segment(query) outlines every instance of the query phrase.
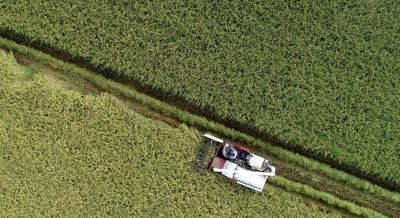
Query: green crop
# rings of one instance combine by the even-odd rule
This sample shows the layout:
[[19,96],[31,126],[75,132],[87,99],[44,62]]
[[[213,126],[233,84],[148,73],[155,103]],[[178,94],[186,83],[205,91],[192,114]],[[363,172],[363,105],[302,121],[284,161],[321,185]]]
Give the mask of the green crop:
[[221,177],[211,174],[201,174],[192,169],[199,140],[197,133],[183,125],[178,128],[173,128],[164,123],[145,118],[133,112],[110,95],[91,96],[65,89],[56,80],[19,65],[12,57],[0,51],[0,142],[0,217],[40,217],[61,216],[76,217],[113,216],[130,217],[197,217],[201,216],[236,217],[242,216],[261,217],[265,216],[286,217],[305,216],[309,217],[336,216],[314,206],[304,204],[301,199],[286,192],[269,190],[259,193],[225,181]]
[[[16,43],[12,41],[0,38],[0,46],[7,49],[31,58],[46,64],[77,78],[82,78],[88,81],[99,89],[112,93],[118,96],[122,96],[133,100],[158,111],[166,115],[174,117],[181,121],[200,128],[227,136],[227,137],[245,142],[250,145],[261,147],[265,149],[265,152],[275,155],[289,163],[295,163],[309,170],[316,171],[329,177],[334,180],[343,181],[359,189],[369,192],[369,193],[393,202],[400,203],[400,194],[391,192],[371,183],[330,167],[326,165],[297,154],[294,154],[281,148],[267,144],[243,133],[230,129],[220,124],[209,121],[206,119],[184,111],[153,98],[140,93],[122,84],[104,78],[85,69],[69,63],[57,59],[49,55],[25,46]],[[324,195],[316,194],[312,191],[305,192],[303,188],[299,189],[297,184],[288,182],[278,183],[278,185],[284,184],[283,188],[297,191],[310,197],[319,199],[336,206],[348,205],[350,203],[343,203],[339,200],[329,201],[325,201],[328,199]],[[351,211],[361,210],[346,206],[345,209]]]
[[113,73],[137,80],[163,92],[179,96],[223,118],[229,118],[262,132],[301,146],[313,155],[329,158],[365,173],[400,185],[400,164],[398,144],[400,116],[399,31],[399,2],[391,1],[301,1],[289,2],[285,1],[251,2],[230,1],[212,2],[197,1],[191,4],[182,1],[164,2],[100,1],[91,2],[83,1],[5,0],[0,3],[0,31],[19,35],[85,60],[101,69],[112,69]]
[[[35,50],[14,43],[8,40],[0,39],[0,46],[10,49],[18,53],[26,55],[39,61],[50,65],[56,69],[59,69],[71,75],[86,79],[101,89],[139,101],[146,105],[182,120],[197,126],[221,133],[234,138],[246,141],[249,143],[262,143],[246,135],[229,129],[218,124],[214,124],[204,119],[172,107],[148,96],[139,93],[120,84],[105,79],[98,75],[91,73],[86,70],[59,60]],[[268,145],[268,152],[276,153],[280,153],[283,158],[288,161],[298,163],[308,169],[321,171],[334,179],[347,179],[350,183],[356,187],[361,187],[365,190],[391,201],[398,202],[398,196],[394,193],[389,192],[376,186],[368,185],[368,182],[360,180],[344,173],[330,168],[298,155],[294,155],[287,151]],[[272,182],[277,185],[282,187],[287,190],[296,192],[326,203],[333,206],[340,207],[354,214],[372,217],[381,216],[383,215],[374,211],[337,198],[329,194],[315,190],[305,185],[301,185],[277,176]],[[363,187],[371,187],[368,190]]]
[[40,44],[47,45],[87,61],[101,69],[112,69],[113,73],[137,80],[166,93],[177,95],[223,118],[233,119],[260,131],[301,146],[315,155],[327,157],[365,173],[400,185],[400,153],[398,147],[400,112],[399,36],[400,8],[396,1],[325,1],[316,3],[311,1],[267,1],[253,2],[229,1],[188,3],[184,1],[162,2],[105,1],[92,1],[7,0],[0,3],[0,30],[23,36]]

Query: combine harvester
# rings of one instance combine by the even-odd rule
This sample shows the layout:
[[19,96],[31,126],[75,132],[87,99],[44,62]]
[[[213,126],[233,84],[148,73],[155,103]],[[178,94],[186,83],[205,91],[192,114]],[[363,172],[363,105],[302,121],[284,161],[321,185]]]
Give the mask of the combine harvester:
[[206,169],[219,173],[225,176],[235,182],[252,189],[261,192],[268,178],[272,178],[275,174],[275,167],[269,164],[267,160],[250,152],[249,148],[239,145],[235,145],[209,134],[204,134],[205,139],[215,147],[212,160],[207,163]]

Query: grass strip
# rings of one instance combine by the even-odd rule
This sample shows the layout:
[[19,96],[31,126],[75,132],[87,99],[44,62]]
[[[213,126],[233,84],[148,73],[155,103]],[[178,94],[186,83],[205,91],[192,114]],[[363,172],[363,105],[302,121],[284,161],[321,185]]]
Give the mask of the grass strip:
[[[266,152],[277,156],[283,160],[300,165],[306,169],[317,171],[333,179],[340,181],[344,181],[353,186],[390,201],[400,203],[400,194],[389,191],[369,182],[350,175],[341,171],[336,170],[326,165],[278,147],[269,144],[248,135],[226,127],[225,126],[208,120],[202,117],[186,112],[146,95],[140,93],[133,89],[119,83],[104,78],[103,76],[91,73],[87,70],[79,67],[73,64],[62,61],[42,52],[16,43],[10,40],[0,38],[0,46],[33,58],[52,67],[63,71],[71,75],[80,77],[89,81],[100,89],[132,99],[150,107],[166,115],[174,117],[185,123],[195,126],[217,133],[221,134],[236,140],[242,141],[262,149]],[[321,198],[323,201],[325,198]]]
[[328,193],[316,190],[309,186],[294,182],[286,179],[280,176],[275,176],[271,183],[285,188],[286,190],[295,192],[300,193],[318,200],[320,200],[330,205],[342,208],[356,215],[364,217],[375,217],[373,218],[382,217],[386,217],[386,216],[378,212],[371,209],[359,206],[351,202],[340,199]]

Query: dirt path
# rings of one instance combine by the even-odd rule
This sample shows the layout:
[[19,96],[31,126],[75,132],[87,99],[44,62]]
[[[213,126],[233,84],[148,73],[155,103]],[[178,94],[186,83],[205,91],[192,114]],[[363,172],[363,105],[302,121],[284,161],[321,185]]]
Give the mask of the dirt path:
[[[335,181],[319,173],[307,170],[294,164],[288,163],[276,157],[268,155],[261,151],[255,151],[255,153],[260,153],[267,157],[277,168],[278,174],[290,180],[308,185],[318,190],[332,194],[340,198],[357,204],[366,207],[370,208],[392,217],[400,217],[400,205],[388,201],[369,194],[353,187],[342,182]],[[60,84],[66,88],[80,91],[85,94],[98,94],[105,90],[100,90],[85,80],[68,75],[61,71],[57,70],[19,54],[13,54],[20,63],[31,67],[40,72],[42,72],[54,79]],[[126,104],[130,108],[143,115],[150,118],[160,120],[173,126],[179,126],[181,122],[171,117],[163,115],[148,107],[116,94],[117,93],[111,93]],[[347,217],[352,216],[340,209],[334,208],[325,204],[310,198],[294,193],[302,198],[306,202],[335,212]],[[278,193],[283,190],[275,185],[268,184],[267,189]]]

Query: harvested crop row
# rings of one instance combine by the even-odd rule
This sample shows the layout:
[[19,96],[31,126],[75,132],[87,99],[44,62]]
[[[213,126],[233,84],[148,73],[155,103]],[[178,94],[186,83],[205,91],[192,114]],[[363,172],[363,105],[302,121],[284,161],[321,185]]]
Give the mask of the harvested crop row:
[[[192,170],[192,163],[196,155],[196,145],[199,141],[196,132],[185,127],[173,128],[161,122],[150,120],[132,112],[114,98],[108,95],[95,96],[85,95],[63,89],[58,83],[41,74],[21,66],[10,56],[0,51],[0,94],[0,217],[21,216],[72,216],[76,217],[87,216],[139,216],[198,217],[204,215],[223,217],[260,216],[267,214],[276,217],[291,217],[295,216],[320,217],[337,216],[312,206],[306,205],[298,198],[286,192],[278,193],[267,192],[257,193],[233,184],[224,182],[218,177],[211,174],[203,175]],[[244,211],[243,206],[252,208]]]
[[232,119],[264,133],[271,134],[303,147],[315,155],[322,156],[400,186],[400,153],[396,140],[400,134],[400,93],[399,58],[399,43],[397,39],[400,7],[390,1],[370,2],[327,1],[317,4],[304,1],[289,2],[281,1],[251,3],[238,1],[218,2],[198,2],[191,4],[181,2],[146,2],[118,1],[112,6],[109,1],[84,2],[80,1],[7,0],[0,3],[0,30],[14,32],[48,45],[85,60],[99,68],[111,69],[115,74],[134,79],[168,93],[177,95],[221,117]]

